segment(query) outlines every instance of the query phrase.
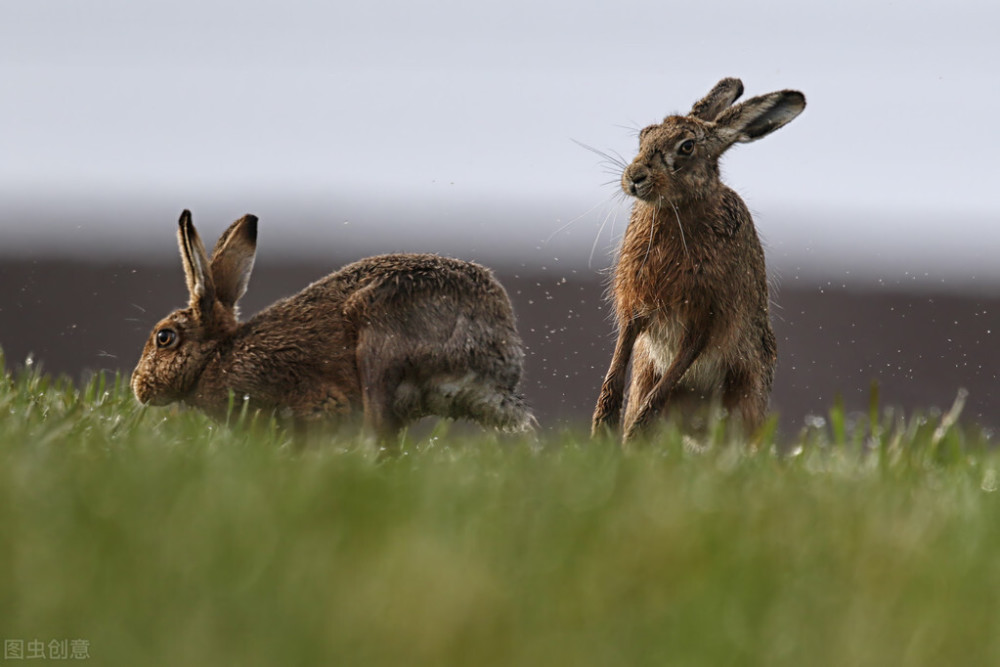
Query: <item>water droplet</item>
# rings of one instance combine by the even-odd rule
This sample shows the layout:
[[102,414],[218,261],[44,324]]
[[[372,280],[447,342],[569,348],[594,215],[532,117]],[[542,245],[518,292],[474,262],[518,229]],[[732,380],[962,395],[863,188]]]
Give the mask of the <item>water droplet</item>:
[[826,421],[824,417],[817,415],[809,415],[805,418],[805,422],[807,427],[819,429],[825,427]]

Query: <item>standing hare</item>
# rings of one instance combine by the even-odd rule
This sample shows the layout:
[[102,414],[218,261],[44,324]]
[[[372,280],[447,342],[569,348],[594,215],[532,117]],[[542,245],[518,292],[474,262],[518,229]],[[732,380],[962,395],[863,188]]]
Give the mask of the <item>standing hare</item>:
[[233,223],[219,239],[210,260],[186,210],[179,219],[179,245],[189,293],[189,306],[171,313],[154,327],[130,382],[138,401],[161,406],[180,400],[219,419],[227,413],[230,391],[258,408],[292,418],[298,426],[313,420],[336,419],[360,410],[366,427],[384,441],[392,441],[407,423],[429,415],[473,420],[483,425],[512,430],[527,429],[533,419],[518,389],[524,356],[508,295],[489,270],[476,264],[432,255],[402,254],[373,257],[355,262],[265,309],[246,322],[239,322],[237,303],[246,290],[256,252],[257,218],[249,214]]
[[804,94],[791,90],[773,92],[733,105],[743,92],[742,81],[728,77],[720,81],[686,116],[671,116],[641,131],[639,154],[622,174],[622,188],[636,199],[614,271],[611,288],[618,331],[616,347],[593,416],[593,433],[619,424],[628,364],[633,363],[624,420],[624,441],[632,439],[670,408],[686,414],[719,399],[729,413],[738,413],[747,432],[753,431],[765,417],[777,357],[776,342],[770,323],[768,290],[764,254],[750,214],[742,199],[720,181],[718,159],[732,144],[755,141],[793,120],[806,107]]

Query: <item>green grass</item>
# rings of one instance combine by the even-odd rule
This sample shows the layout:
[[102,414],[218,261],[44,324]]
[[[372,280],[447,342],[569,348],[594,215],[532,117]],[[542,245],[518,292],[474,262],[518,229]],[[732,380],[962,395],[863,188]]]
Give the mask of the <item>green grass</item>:
[[624,455],[609,443],[592,443],[581,432],[544,436],[541,443],[499,440],[489,434],[470,442],[442,431],[409,445],[403,457],[383,462],[357,443],[333,441],[296,454],[286,433],[267,420],[226,428],[186,410],[136,408],[122,379],[99,376],[83,387],[32,372],[0,376],[0,639],[86,639],[93,665],[895,665],[1000,664],[1000,458],[977,431],[953,424],[954,413],[904,417],[874,404],[869,416],[845,416],[841,407],[796,437],[787,456],[722,441],[693,442],[676,435]]

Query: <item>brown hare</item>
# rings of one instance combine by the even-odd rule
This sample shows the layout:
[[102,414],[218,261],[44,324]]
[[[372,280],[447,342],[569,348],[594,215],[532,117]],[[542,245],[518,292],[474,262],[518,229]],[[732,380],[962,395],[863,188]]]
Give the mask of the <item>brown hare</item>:
[[507,430],[527,429],[533,420],[519,389],[524,355],[508,295],[489,270],[473,263],[431,255],[407,254],[386,255],[360,260],[312,284],[299,293],[279,301],[244,322],[239,321],[237,303],[246,291],[256,252],[257,218],[249,214],[233,223],[221,237],[209,259],[187,211],[180,216],[178,239],[189,295],[189,306],[171,313],[154,327],[130,382],[139,402],[158,405],[181,401],[220,419],[227,413],[230,391],[256,409],[273,411],[300,426],[315,420],[334,420],[360,411],[368,430],[390,445],[405,424],[428,415],[467,420]]
[[737,415],[748,434],[765,418],[777,358],[776,341],[770,324],[768,287],[764,255],[751,215],[740,197],[720,181],[719,158],[732,144],[758,140],[793,120],[806,106],[803,93],[787,89],[752,98],[733,106],[744,90],[741,80],[726,77],[684,116],[671,116],[639,132],[639,154],[621,175],[624,192],[636,199],[613,272],[611,292],[619,335],[593,418],[593,433],[620,424],[628,364],[632,364],[623,428],[625,442],[633,438],[669,410],[686,416],[718,400],[729,413]]

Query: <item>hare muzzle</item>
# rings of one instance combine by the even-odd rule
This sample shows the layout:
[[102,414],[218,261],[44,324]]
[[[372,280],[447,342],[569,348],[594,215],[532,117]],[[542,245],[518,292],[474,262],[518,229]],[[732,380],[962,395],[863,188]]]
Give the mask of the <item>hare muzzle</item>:
[[623,189],[627,194],[644,200],[650,198],[653,188],[652,180],[649,168],[643,164],[638,162],[634,162],[627,167],[623,174],[622,181]]
[[150,399],[150,393],[147,384],[142,381],[142,376],[137,367],[133,372],[130,381],[130,386],[137,401],[142,404],[148,404]]

